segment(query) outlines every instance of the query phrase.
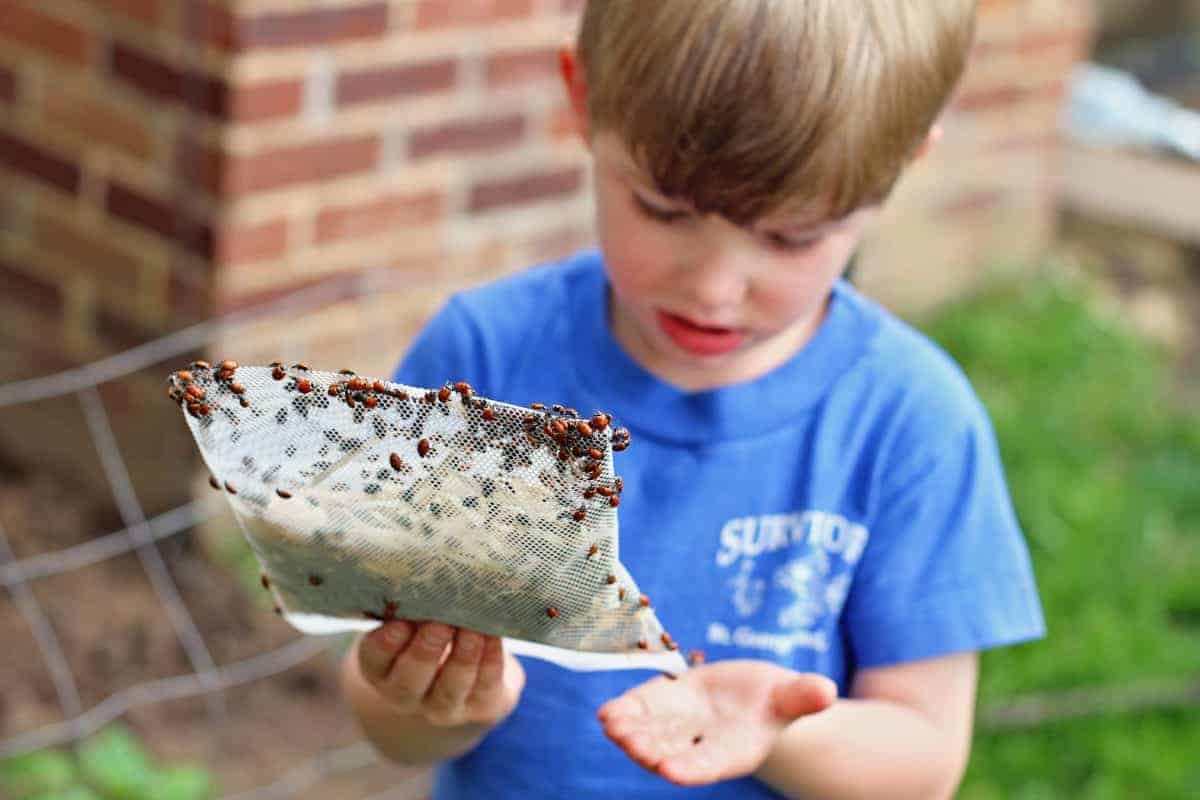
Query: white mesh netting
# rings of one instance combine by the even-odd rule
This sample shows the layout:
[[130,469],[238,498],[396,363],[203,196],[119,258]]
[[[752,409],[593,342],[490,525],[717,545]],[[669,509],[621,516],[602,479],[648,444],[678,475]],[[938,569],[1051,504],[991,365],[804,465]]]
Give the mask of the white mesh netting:
[[512,406],[476,396],[465,382],[429,390],[360,377],[347,370],[335,374],[310,370],[306,365],[241,366],[227,360],[215,365],[199,361],[169,376],[171,398],[179,403],[216,487],[227,496],[286,620],[310,634],[370,629],[389,619],[434,620],[504,637],[510,649],[579,669],[643,667],[679,671],[685,667],[677,648],[619,559],[618,512],[622,482],[613,472],[613,453],[629,445],[628,431],[614,428],[605,413],[581,420],[573,409]]

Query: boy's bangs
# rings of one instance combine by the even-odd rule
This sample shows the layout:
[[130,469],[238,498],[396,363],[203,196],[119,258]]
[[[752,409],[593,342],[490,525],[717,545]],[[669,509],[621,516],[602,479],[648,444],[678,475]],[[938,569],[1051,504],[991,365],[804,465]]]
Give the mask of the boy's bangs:
[[614,130],[663,194],[685,200],[704,213],[717,213],[741,225],[777,212],[805,209],[833,219],[884,199],[934,120],[961,67],[925,54],[926,68],[889,75],[888,37],[881,34],[880,26],[900,24],[901,33],[920,36],[893,13],[885,20],[857,0],[814,0],[810,2],[769,2],[765,0],[696,0],[683,15],[680,4],[592,0],[581,37],[581,54],[588,77],[592,128]]

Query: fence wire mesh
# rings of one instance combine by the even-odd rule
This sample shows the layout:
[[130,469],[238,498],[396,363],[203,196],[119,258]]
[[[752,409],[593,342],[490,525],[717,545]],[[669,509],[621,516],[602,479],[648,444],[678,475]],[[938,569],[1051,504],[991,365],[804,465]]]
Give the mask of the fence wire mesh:
[[[80,406],[109,491],[124,528],[94,537],[80,544],[17,558],[4,525],[0,522],[0,581],[26,624],[39,651],[62,714],[62,721],[17,732],[0,740],[0,760],[49,747],[74,744],[136,708],[189,697],[204,699],[209,727],[216,733],[226,724],[229,710],[226,692],[232,688],[269,680],[331,651],[334,641],[316,637],[299,637],[254,656],[218,666],[159,548],[161,544],[228,511],[221,500],[210,498],[196,499],[149,518],[137,496],[127,465],[127,455],[122,453],[100,391],[103,385],[148,368],[162,367],[165,375],[175,359],[231,339],[248,326],[346,301],[346,293],[317,286],[261,307],[200,324],[83,367],[49,376],[0,385],[0,412],[14,406],[72,399]],[[36,582],[68,574],[128,554],[136,555],[163,610],[163,616],[185,654],[191,672],[128,686],[87,707],[58,631],[32,588]],[[224,796],[222,800],[269,800],[299,797],[331,777],[361,771],[380,762],[365,740],[313,754],[307,761],[287,765],[272,781]],[[364,796],[364,800],[401,800],[421,796],[425,776],[408,773],[383,792]],[[373,290],[366,279],[350,299],[357,300]]]

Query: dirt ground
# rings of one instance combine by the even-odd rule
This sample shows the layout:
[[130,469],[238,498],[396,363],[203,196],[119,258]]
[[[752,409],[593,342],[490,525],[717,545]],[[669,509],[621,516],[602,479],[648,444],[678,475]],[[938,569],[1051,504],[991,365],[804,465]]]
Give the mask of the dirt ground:
[[[362,739],[339,700],[336,688],[337,655],[332,647],[296,667],[224,692],[226,718],[212,721],[204,696],[142,705],[122,717],[160,760],[202,762],[217,775],[222,796],[266,786],[288,776],[314,759],[352,745]],[[128,553],[82,568],[36,580],[30,584],[64,651],[86,711],[120,690],[150,681],[193,672],[137,554]],[[297,634],[271,611],[268,603],[239,586],[232,575],[202,559],[187,532],[159,542],[160,551],[216,665],[225,665],[271,651],[295,639]],[[123,527],[112,510],[82,507],[68,487],[44,475],[31,476],[0,460],[0,523],[17,560],[65,548]],[[62,721],[63,715],[41,651],[9,592],[0,593],[0,686],[0,742]],[[428,782],[423,774],[370,762],[315,782],[300,792],[271,797],[325,798],[405,800],[426,797]]]

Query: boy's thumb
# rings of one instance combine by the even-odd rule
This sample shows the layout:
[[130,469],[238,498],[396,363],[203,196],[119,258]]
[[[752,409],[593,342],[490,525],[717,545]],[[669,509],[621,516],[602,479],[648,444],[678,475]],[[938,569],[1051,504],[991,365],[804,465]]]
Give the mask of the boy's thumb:
[[837,685],[828,678],[821,675],[805,673],[778,685],[773,691],[772,696],[774,711],[779,717],[790,721],[803,716],[819,712],[829,707],[837,699]]

